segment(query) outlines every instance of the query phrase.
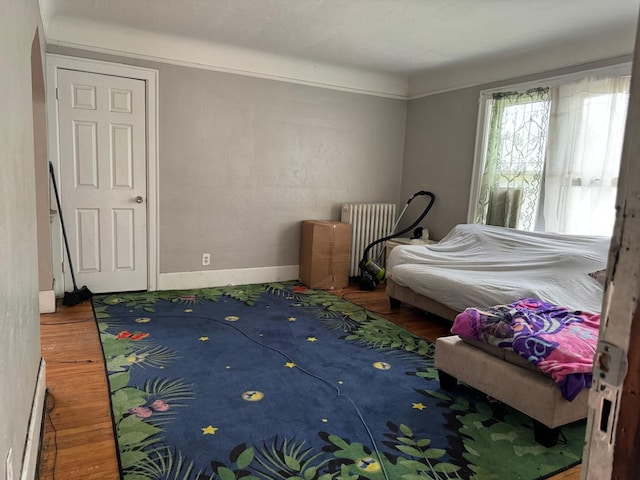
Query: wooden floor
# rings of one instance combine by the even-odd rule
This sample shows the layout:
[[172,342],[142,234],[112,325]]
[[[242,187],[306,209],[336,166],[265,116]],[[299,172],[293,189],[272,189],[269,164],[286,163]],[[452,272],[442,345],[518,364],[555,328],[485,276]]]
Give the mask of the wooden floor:
[[[115,480],[119,478],[116,449],[110,412],[110,405],[103,357],[90,301],[71,307],[58,306],[56,314],[41,314],[41,351],[46,363],[47,395],[43,439],[39,467],[39,480]],[[404,305],[396,310],[391,311],[383,285],[372,292],[358,290],[356,285],[333,293],[383,316],[389,320],[431,341],[449,333],[450,322],[429,315]],[[580,480],[580,466],[553,477],[553,480]]]
[[56,314],[41,314],[41,351],[46,363],[47,396],[45,404],[44,433],[40,457],[39,480],[116,480],[120,478],[118,467],[104,361],[90,300],[71,307],[58,306]]

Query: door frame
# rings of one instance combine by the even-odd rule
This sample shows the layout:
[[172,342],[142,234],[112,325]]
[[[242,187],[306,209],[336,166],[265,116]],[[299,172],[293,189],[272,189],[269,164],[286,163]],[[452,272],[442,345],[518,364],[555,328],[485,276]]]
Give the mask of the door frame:
[[[47,82],[47,111],[49,158],[59,173],[60,169],[60,155],[57,94],[57,77],[58,69],[65,69],[130,78],[144,81],[146,93],[146,141],[147,233],[147,291],[155,291],[158,287],[159,260],[158,215],[158,133],[159,129],[158,106],[159,102],[158,91],[158,70],[149,68],[56,54],[46,54]],[[55,215],[52,214],[52,252],[54,280],[54,289],[56,296],[62,296],[70,287],[67,283],[71,276],[62,270],[63,263],[67,263],[63,248],[62,233],[60,222],[54,219]],[[50,204],[55,206],[55,200]]]
[[640,465],[637,461],[637,449],[640,436],[640,417],[637,406],[637,393],[640,382],[640,251],[640,138],[637,134],[640,123],[640,24],[639,20],[635,43],[628,110],[620,169],[616,206],[616,219],[609,254],[598,346],[594,362],[593,383],[590,392],[587,432],[580,479],[590,480],[640,478]]

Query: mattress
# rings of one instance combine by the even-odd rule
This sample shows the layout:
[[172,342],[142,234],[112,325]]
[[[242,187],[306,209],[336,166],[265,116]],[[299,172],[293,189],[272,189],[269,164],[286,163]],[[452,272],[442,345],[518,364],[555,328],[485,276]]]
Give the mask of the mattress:
[[581,236],[522,231],[499,227],[474,224],[458,225],[437,244],[396,246],[391,252],[387,264],[387,275],[396,283],[459,312],[471,306],[506,304],[521,298],[536,298],[572,309],[600,313],[604,286],[589,274],[606,268],[610,237]]

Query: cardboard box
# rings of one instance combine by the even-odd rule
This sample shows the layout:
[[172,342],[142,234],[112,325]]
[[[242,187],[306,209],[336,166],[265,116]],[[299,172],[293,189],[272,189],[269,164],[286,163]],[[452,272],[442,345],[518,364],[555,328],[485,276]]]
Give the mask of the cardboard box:
[[323,289],[339,289],[348,286],[349,278],[350,249],[351,237],[351,225],[337,221],[313,220],[302,221],[300,256],[300,279],[308,288]]

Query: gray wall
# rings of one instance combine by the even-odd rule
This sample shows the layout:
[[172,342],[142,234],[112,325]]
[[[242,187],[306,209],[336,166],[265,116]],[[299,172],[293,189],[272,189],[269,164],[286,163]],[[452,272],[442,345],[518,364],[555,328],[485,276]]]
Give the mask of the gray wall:
[[2,70],[0,77],[0,90],[4,95],[0,125],[0,160],[3,170],[0,180],[0,321],[0,477],[4,479],[8,449],[12,448],[14,478],[19,478],[20,469],[40,358],[38,296],[38,288],[34,156],[34,142],[32,112],[31,49],[39,22],[38,0],[4,0],[0,19],[0,63]]
[[[480,94],[482,90],[542,79],[632,61],[630,56],[621,57],[499,82],[432,95],[408,101],[401,195],[401,199],[405,201],[417,190],[431,190],[437,197],[433,208],[421,225],[429,230],[431,238],[440,240],[455,224],[466,223],[472,172]],[[421,207],[419,201],[413,201],[400,227],[406,226],[419,215]]]
[[38,263],[39,291],[48,291],[53,289],[53,266],[52,261],[50,213],[48,156],[45,90],[45,76],[43,68],[43,42],[37,33],[32,44],[31,58],[32,72],[32,106],[34,141],[34,158],[36,197],[37,226]]
[[300,221],[306,219],[339,219],[341,203],[352,201],[398,202],[402,163],[406,102],[243,76],[165,65],[160,68],[160,224],[161,272],[199,271],[201,252],[211,252],[213,269],[250,268],[298,264]]
[[[415,192],[421,190],[431,191],[437,197],[432,209],[421,225],[429,230],[431,238],[440,239],[456,224],[466,222],[467,208],[473,163],[479,89],[470,88],[431,96],[409,101],[407,112],[407,123],[401,197],[406,200]],[[409,224],[418,217],[424,204],[423,200],[415,199],[407,211],[402,226]]]
[[[406,101],[383,98],[213,71],[116,57],[53,46],[48,46],[50,52],[152,67],[159,70],[160,159],[159,163],[160,273],[298,265],[300,222],[306,219],[339,219],[342,202],[398,202],[400,197]],[[201,255],[204,251],[212,254],[210,267],[201,267]]]
[[[300,221],[304,219],[338,219],[340,203],[352,201],[398,202],[401,208],[413,193],[424,189],[436,194],[436,204],[421,225],[429,229],[431,238],[440,239],[455,225],[466,222],[475,143],[480,90],[630,61],[630,56],[423,97],[406,102],[282,82],[49,46],[51,52],[146,66],[159,69],[160,115],[159,215],[160,271],[164,273],[293,265],[298,263]],[[399,228],[405,227],[418,217],[427,201],[422,196],[412,202]],[[200,266],[202,252],[212,253],[211,267]]]

